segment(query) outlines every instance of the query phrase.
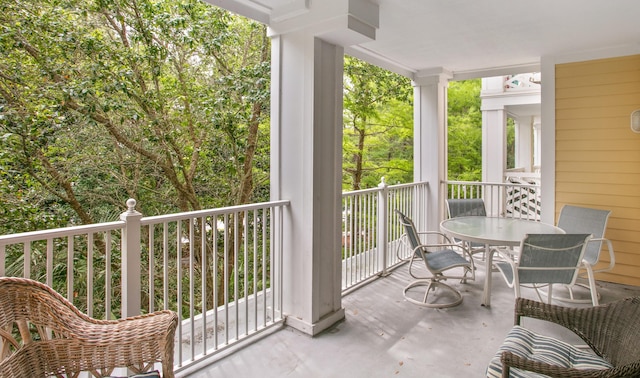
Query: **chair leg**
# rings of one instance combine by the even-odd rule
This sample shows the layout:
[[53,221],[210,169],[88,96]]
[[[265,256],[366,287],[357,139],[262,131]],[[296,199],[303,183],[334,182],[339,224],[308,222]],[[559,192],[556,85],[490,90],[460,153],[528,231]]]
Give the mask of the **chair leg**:
[[432,281],[430,281],[426,288],[424,297],[423,302],[424,303],[428,303],[428,296],[431,290],[435,291],[434,282]]
[[[406,300],[413,303],[424,307],[433,308],[445,308],[457,306],[462,302],[463,298],[461,293],[453,287],[441,282],[430,279],[420,279],[412,282],[404,288],[403,293]],[[428,298],[431,291],[434,291],[439,288],[445,290],[452,294],[455,298],[452,302],[436,303],[429,303]],[[426,287],[426,289],[422,301],[417,300],[406,294],[408,290],[416,287]]]
[[[595,305],[594,303],[599,303],[601,296],[596,287],[595,286],[595,280],[593,285],[593,291],[589,284],[580,283],[576,283],[572,286],[564,285],[568,296],[562,295],[555,291],[553,299],[561,302],[582,304],[591,303]],[[575,289],[580,288],[586,290],[590,296],[586,297],[586,293],[583,293],[583,296],[576,296]],[[593,299],[595,294],[595,300]]]
[[[560,301],[576,303],[587,303],[591,302],[593,306],[599,306],[599,294],[596,285],[593,271],[590,265],[586,264],[582,266],[587,272],[588,286],[581,283],[575,283],[574,286],[584,287],[589,291],[591,296],[591,300],[585,299],[578,299],[574,298],[573,287],[569,286],[567,288],[569,292],[569,298],[563,297],[559,297],[553,298]],[[551,298],[551,288],[548,293]]]
[[592,302],[593,306],[598,306],[599,304],[598,294],[593,273],[593,272],[588,266],[587,269],[589,285],[589,286],[591,293]]

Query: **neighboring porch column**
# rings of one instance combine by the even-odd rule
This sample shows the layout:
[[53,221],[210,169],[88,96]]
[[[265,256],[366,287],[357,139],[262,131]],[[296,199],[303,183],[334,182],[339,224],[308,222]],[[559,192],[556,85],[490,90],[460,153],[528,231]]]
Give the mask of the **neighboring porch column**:
[[447,177],[447,93],[448,81],[452,76],[444,71],[422,76],[417,75],[413,81],[414,91],[414,181],[429,181],[429,192],[426,209],[418,209],[416,221],[418,228],[425,230],[438,230],[439,224],[444,216],[444,203],[442,199],[447,197],[446,186],[442,184]]
[[524,116],[522,117],[514,117],[515,129],[515,168],[524,169],[524,172],[532,172],[533,158],[533,116]]
[[[492,109],[482,108],[482,120],[483,124],[482,135],[482,182],[502,183],[504,179],[504,173],[506,169],[506,128],[507,114],[503,105]],[[485,192],[485,204],[488,216],[499,216],[500,206],[498,188],[495,193],[489,193]]]
[[532,172],[539,172],[541,163],[541,147],[540,143],[541,139],[541,116],[534,116],[533,119],[532,129],[533,141],[533,155],[532,159],[533,163]]
[[271,124],[271,198],[291,200],[290,212],[284,217],[283,240],[283,307],[287,325],[313,336],[345,317],[341,302],[341,221],[342,99],[343,48],[321,40],[306,32],[293,32],[272,37]]

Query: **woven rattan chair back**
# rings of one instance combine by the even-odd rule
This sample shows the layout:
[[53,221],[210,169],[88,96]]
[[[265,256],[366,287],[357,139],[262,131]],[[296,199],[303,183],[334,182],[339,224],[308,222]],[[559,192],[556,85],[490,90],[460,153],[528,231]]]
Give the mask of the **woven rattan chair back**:
[[573,321],[574,331],[579,334],[595,351],[615,366],[619,367],[629,365],[635,366],[633,376],[640,376],[640,321],[640,297],[633,297],[608,304],[584,309],[578,312],[579,316]]
[[30,279],[9,277],[0,277],[0,377],[22,377],[75,376],[84,371],[98,377],[109,376],[115,368],[127,368],[136,373],[153,370],[155,362],[162,364],[163,377],[173,377],[173,356],[175,331],[178,319],[175,313],[167,310],[119,320],[96,320],[82,313],[71,303],[48,286]]

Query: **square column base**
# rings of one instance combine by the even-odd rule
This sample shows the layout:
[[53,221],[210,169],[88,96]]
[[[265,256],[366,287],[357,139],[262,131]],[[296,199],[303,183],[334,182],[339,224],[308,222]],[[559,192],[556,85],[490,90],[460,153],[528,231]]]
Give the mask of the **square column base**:
[[311,324],[301,319],[291,316],[287,316],[284,324],[293,328],[311,336],[314,336],[327,329],[336,323],[344,319],[345,317],[345,312],[344,308],[340,308],[340,309],[331,313],[326,315],[315,323]]

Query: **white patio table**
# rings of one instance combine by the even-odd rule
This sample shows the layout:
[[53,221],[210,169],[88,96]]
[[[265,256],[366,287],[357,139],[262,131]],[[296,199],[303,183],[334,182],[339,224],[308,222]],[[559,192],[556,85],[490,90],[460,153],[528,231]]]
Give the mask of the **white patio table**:
[[[470,242],[485,244],[487,252],[489,252],[491,246],[499,246],[512,247],[519,246],[522,240],[526,234],[563,233],[565,232],[556,226],[540,222],[522,219],[499,217],[469,216],[471,217],[458,217],[445,220],[441,222],[440,227],[442,232],[455,238]],[[493,253],[485,253],[485,259],[486,265],[486,275],[483,294],[482,306],[490,306],[490,300],[492,280],[492,272]]]

